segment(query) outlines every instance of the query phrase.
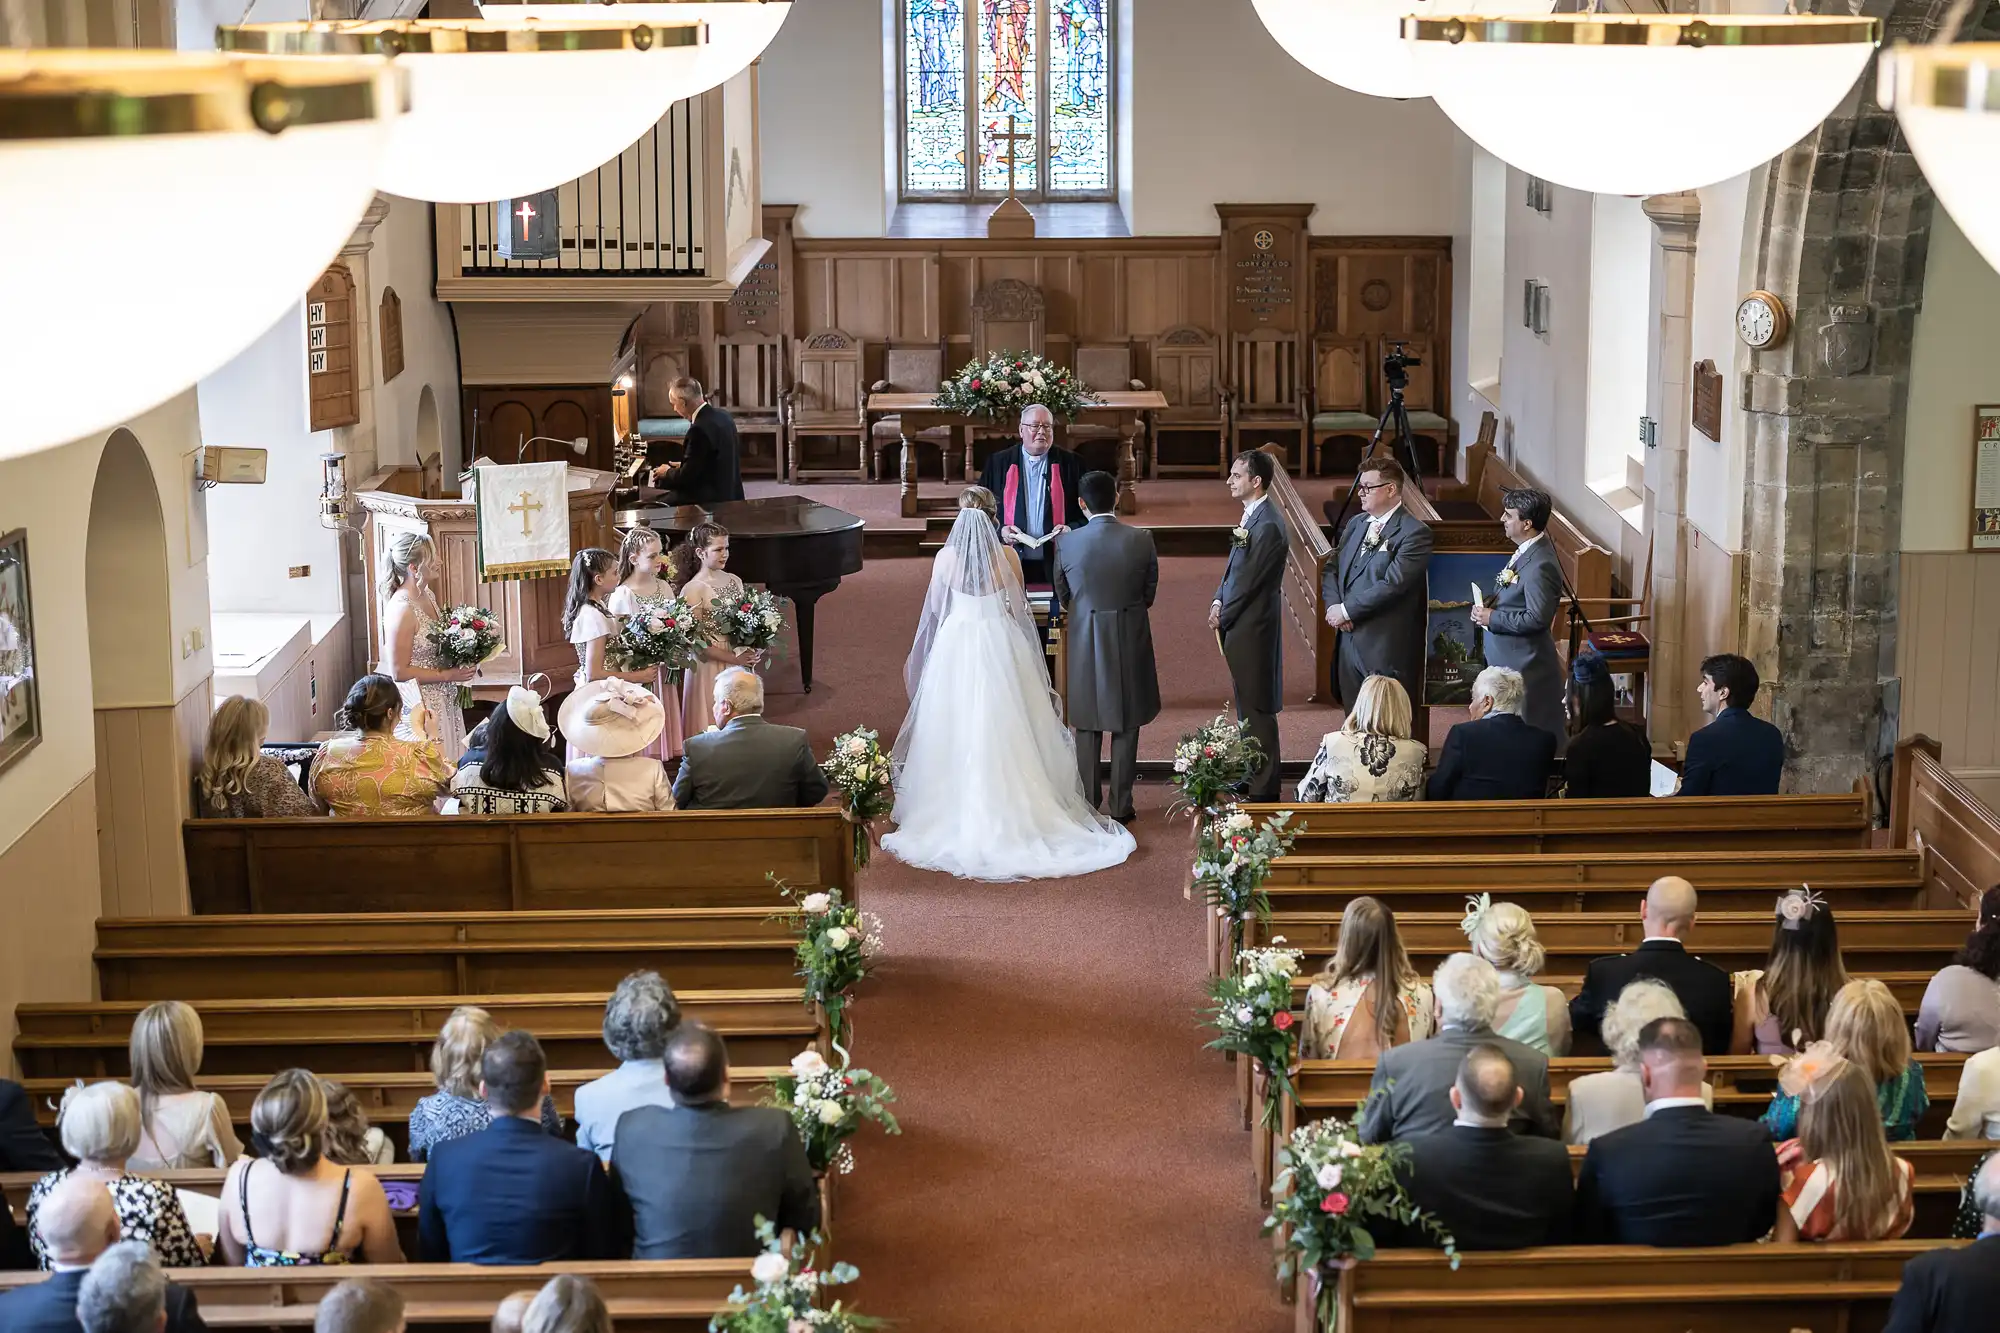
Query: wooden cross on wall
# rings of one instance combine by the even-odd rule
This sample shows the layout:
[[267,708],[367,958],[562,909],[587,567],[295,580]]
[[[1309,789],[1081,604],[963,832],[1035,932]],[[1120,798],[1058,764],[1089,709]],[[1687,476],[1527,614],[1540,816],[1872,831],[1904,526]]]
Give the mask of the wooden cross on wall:
[[1017,146],[1021,142],[1034,142],[1034,133],[1017,131],[1015,114],[1007,115],[1007,130],[1003,133],[996,130],[989,133],[992,140],[1006,142],[1008,177],[1006,197],[988,218],[987,236],[1013,239],[1032,238],[1036,234],[1034,217],[1015,195]]
[[995,131],[990,136],[993,140],[1007,143],[1006,156],[1008,171],[1007,198],[1015,198],[1016,180],[1017,145],[1021,142],[1032,143],[1034,136],[1032,132],[1017,132],[1015,115],[1011,113],[1007,117],[1007,128],[1004,133]]

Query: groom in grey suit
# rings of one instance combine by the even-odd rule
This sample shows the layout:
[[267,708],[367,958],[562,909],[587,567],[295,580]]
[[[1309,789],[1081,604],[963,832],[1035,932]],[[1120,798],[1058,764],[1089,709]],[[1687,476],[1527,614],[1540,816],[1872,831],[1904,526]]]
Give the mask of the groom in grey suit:
[[1067,712],[1076,738],[1079,769],[1087,799],[1095,810],[1102,796],[1102,733],[1111,732],[1111,815],[1123,823],[1135,818],[1132,795],[1140,727],[1157,717],[1161,703],[1148,613],[1158,587],[1158,562],[1153,537],[1147,530],[1126,525],[1115,518],[1116,481],[1110,474],[1096,470],[1081,477],[1079,496],[1087,522],[1056,539],[1053,576],[1058,604],[1066,608]]
[[1471,620],[1482,628],[1486,665],[1512,668],[1521,674],[1525,689],[1523,720],[1555,736],[1559,756],[1568,744],[1564,673],[1550,630],[1562,606],[1563,580],[1557,556],[1545,532],[1553,512],[1550,497],[1537,489],[1507,491],[1503,497],[1502,529],[1518,548],[1484,606],[1471,609]]
[[1401,504],[1405,475],[1393,459],[1375,459],[1364,465],[1356,482],[1362,513],[1350,519],[1341,535],[1335,561],[1324,571],[1323,590],[1327,623],[1339,632],[1335,680],[1343,708],[1352,711],[1362,681],[1375,674],[1393,677],[1403,685],[1413,704],[1420,704],[1428,614],[1427,573],[1433,548],[1432,531]]
[[1223,579],[1210,610],[1208,625],[1216,631],[1231,676],[1237,716],[1264,749],[1264,765],[1250,776],[1246,794],[1251,801],[1277,801],[1280,795],[1277,714],[1282,709],[1282,585],[1289,545],[1288,525],[1267,496],[1277,467],[1272,456],[1259,450],[1237,455],[1227,476],[1231,496],[1245,505],[1240,526],[1232,533],[1231,548]]

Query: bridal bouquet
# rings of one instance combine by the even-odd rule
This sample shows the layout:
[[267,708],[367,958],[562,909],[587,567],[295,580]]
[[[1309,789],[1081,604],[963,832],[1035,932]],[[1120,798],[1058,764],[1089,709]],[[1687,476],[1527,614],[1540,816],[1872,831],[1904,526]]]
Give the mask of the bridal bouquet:
[[844,1309],[839,1299],[823,1309],[815,1304],[824,1288],[850,1283],[859,1276],[854,1266],[840,1262],[822,1271],[811,1266],[810,1256],[822,1246],[819,1233],[794,1238],[788,1248],[772,1222],[759,1215],[755,1220],[756,1233],[765,1250],[751,1263],[752,1291],[738,1286],[729,1296],[729,1307],[711,1318],[709,1333],[853,1333],[882,1327],[882,1320]]
[[879,920],[844,902],[838,888],[797,896],[791,886],[779,881],[780,893],[795,905],[779,917],[799,932],[795,953],[807,1008],[819,1005],[827,1014],[831,1041],[845,1057],[845,1044],[852,1034],[846,1014],[853,987],[869,975],[881,946]]
[[1212,1009],[1208,1022],[1218,1033],[1205,1047],[1230,1052],[1256,1060],[1265,1068],[1268,1079],[1264,1124],[1276,1130],[1283,1098],[1292,1094],[1290,1071],[1298,1040],[1298,1021],[1292,1011],[1292,983],[1301,965],[1302,951],[1275,946],[1283,942],[1281,937],[1269,948],[1242,950],[1236,954],[1237,967],[1231,974],[1209,981]]
[[1011,414],[1032,405],[1046,406],[1054,417],[1065,422],[1073,420],[1084,408],[1099,404],[1076,373],[1036,354],[1003,351],[966,365],[941,387],[935,401],[940,409],[993,418]]
[[[479,666],[502,650],[501,624],[489,609],[480,606],[462,605],[444,609],[439,620],[426,631],[426,639],[431,646],[439,668],[448,669]],[[473,693],[469,683],[458,684],[456,702],[461,709],[469,708],[473,701]]]
[[1211,809],[1225,796],[1240,791],[1263,760],[1261,745],[1240,723],[1223,714],[1182,737],[1175,750],[1172,780],[1182,793],[1169,814],[1194,813]]
[[607,647],[608,664],[617,670],[660,669],[666,671],[671,681],[678,686],[685,670],[693,665],[712,640],[699,615],[683,600],[676,598],[655,609],[644,610],[624,621],[620,632]]
[[828,781],[841,795],[843,817],[855,826],[854,863],[857,870],[868,865],[873,837],[872,822],[890,813],[895,803],[890,761],[880,746],[878,733],[871,728],[859,727],[835,738],[827,759],[821,765]]
[[739,649],[765,650],[776,640],[784,625],[783,599],[763,589],[752,588],[735,597],[714,600],[709,609],[709,619],[714,636]]
[[887,1134],[900,1134],[900,1127],[887,1105],[896,1099],[888,1085],[866,1070],[831,1066],[817,1050],[809,1049],[791,1059],[791,1073],[773,1079],[769,1105],[784,1107],[789,1113],[805,1147],[809,1163],[816,1173],[835,1171],[845,1175],[853,1169],[853,1155],[847,1141],[865,1121],[881,1125]]
[[1264,1221],[1263,1234],[1285,1233],[1278,1271],[1282,1282],[1303,1271],[1321,1274],[1316,1327],[1332,1329],[1337,1288],[1332,1270],[1374,1257],[1377,1242],[1368,1225],[1371,1220],[1429,1234],[1449,1256],[1455,1271],[1459,1262],[1454,1240],[1435,1219],[1415,1206],[1397,1172],[1410,1153],[1406,1144],[1362,1144],[1356,1127],[1363,1116],[1358,1110],[1352,1121],[1328,1119],[1301,1126],[1279,1147],[1271,1213]]
[[1261,921],[1269,919],[1270,901],[1264,887],[1273,861],[1290,850],[1298,836],[1287,827],[1293,811],[1281,811],[1257,825],[1250,815],[1237,808],[1225,808],[1203,827],[1192,872],[1197,886],[1218,917],[1229,921],[1231,951],[1241,948],[1244,921],[1252,916]]

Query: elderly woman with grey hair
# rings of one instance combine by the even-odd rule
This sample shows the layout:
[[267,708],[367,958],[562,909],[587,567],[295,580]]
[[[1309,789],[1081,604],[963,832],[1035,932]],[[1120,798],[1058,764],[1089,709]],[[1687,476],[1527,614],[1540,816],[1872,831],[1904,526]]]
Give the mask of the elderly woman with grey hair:
[[[1613,1059],[1614,1069],[1575,1078],[1569,1083],[1563,1130],[1564,1142],[1579,1146],[1614,1130],[1640,1122],[1644,1117],[1645,1100],[1639,1072],[1639,1036],[1647,1024],[1664,1017],[1686,1018],[1684,1007],[1674,991],[1659,979],[1641,977],[1627,984],[1607,1009],[1601,1024],[1601,1036]],[[1703,1082],[1702,1099],[1712,1105],[1713,1086]]]
[[616,1070],[576,1089],[577,1145],[596,1152],[609,1164],[618,1120],[626,1111],[642,1106],[672,1107],[674,1101],[666,1086],[663,1056],[668,1035],[680,1024],[681,1014],[673,991],[656,971],[635,971],[622,980],[607,1003],[603,1026],[604,1045],[622,1062]]
[[200,1266],[208,1261],[171,1184],[130,1173],[126,1166],[138,1149],[142,1132],[139,1094],[126,1084],[101,1082],[66,1090],[57,1118],[62,1147],[79,1165],[49,1173],[30,1187],[26,1209],[27,1229],[37,1266],[47,1270],[53,1263],[36,1225],[41,1206],[65,1180],[75,1177],[98,1180],[110,1192],[124,1238],[149,1244],[169,1267]]
[[1525,694],[1521,673],[1507,667],[1490,666],[1480,672],[1472,685],[1470,719],[1451,727],[1424,793],[1427,800],[1480,800],[1535,799],[1547,797],[1557,741],[1545,731],[1522,718]]

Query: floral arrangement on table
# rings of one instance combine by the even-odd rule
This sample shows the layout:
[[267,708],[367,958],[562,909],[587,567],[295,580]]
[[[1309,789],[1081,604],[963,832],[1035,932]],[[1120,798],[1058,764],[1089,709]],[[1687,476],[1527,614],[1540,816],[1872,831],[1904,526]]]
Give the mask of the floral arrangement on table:
[[1293,811],[1280,811],[1258,826],[1250,815],[1235,807],[1225,807],[1203,826],[1192,871],[1195,883],[1218,917],[1229,922],[1231,953],[1241,949],[1244,922],[1253,917],[1261,922],[1270,919],[1270,900],[1264,888],[1273,861],[1290,850],[1298,835],[1287,827]]
[[788,1249],[772,1222],[759,1215],[755,1220],[756,1233],[765,1250],[752,1262],[751,1276],[756,1288],[746,1291],[740,1285],[730,1294],[729,1308],[711,1318],[710,1333],[852,1333],[882,1327],[884,1321],[845,1309],[838,1299],[824,1309],[816,1304],[824,1288],[851,1283],[859,1276],[854,1266],[839,1262],[824,1270],[812,1268],[809,1257],[822,1246],[822,1237],[817,1233],[794,1239]]
[[845,1058],[847,1041],[851,1038],[851,1023],[846,1016],[853,987],[866,978],[881,947],[880,920],[843,901],[838,888],[798,895],[791,886],[778,880],[780,893],[795,904],[792,909],[778,915],[797,931],[796,958],[807,1007],[821,1006],[827,1014],[832,1046]]
[[840,793],[843,817],[855,827],[853,858],[857,871],[868,864],[874,839],[873,822],[891,813],[895,801],[890,759],[881,746],[878,733],[872,728],[858,727],[835,738],[830,753],[821,766],[830,785]]
[[620,632],[608,646],[607,665],[620,671],[653,669],[664,670],[675,685],[680,685],[684,671],[695,664],[701,653],[712,641],[709,629],[695,610],[677,597],[656,608],[625,619]]
[[[479,666],[502,650],[501,623],[489,609],[472,604],[444,608],[438,621],[427,629],[425,638],[432,648],[440,669],[454,669]],[[474,701],[470,684],[460,682],[457,688],[457,704],[462,709],[469,708]]]
[[1168,815],[1211,811],[1225,796],[1239,792],[1264,759],[1260,742],[1249,733],[1243,724],[1223,714],[1180,738],[1173,760],[1173,782],[1181,793]]
[[1279,936],[1270,947],[1237,951],[1235,969],[1228,975],[1210,980],[1209,992],[1213,1007],[1208,1021],[1218,1034],[1205,1046],[1253,1059],[1265,1068],[1268,1080],[1263,1122],[1270,1129],[1277,1130],[1282,1099],[1292,1093],[1290,1069],[1298,1041],[1298,1021],[1292,1012],[1292,982],[1301,967],[1302,951],[1278,946],[1284,942]]
[[713,638],[723,641],[738,649],[765,650],[776,641],[784,626],[784,599],[764,589],[748,588],[740,595],[729,599],[718,598],[709,607],[709,623]]
[[1098,405],[1098,401],[1076,373],[1043,357],[1029,353],[1001,351],[967,365],[943,384],[934,401],[940,409],[991,418],[1012,414],[1033,404],[1045,407],[1059,420],[1070,422],[1085,408]]
[[886,1133],[900,1135],[900,1127],[888,1106],[896,1097],[888,1085],[865,1069],[830,1065],[817,1050],[808,1049],[790,1060],[791,1073],[774,1078],[768,1104],[783,1107],[789,1113],[805,1147],[809,1163],[816,1173],[851,1173],[854,1157],[847,1141],[865,1121],[880,1124]]
[[1427,1232],[1447,1254],[1455,1271],[1460,1263],[1453,1238],[1435,1219],[1415,1206],[1397,1172],[1407,1161],[1407,1144],[1362,1144],[1356,1127],[1376,1091],[1351,1120],[1328,1119],[1301,1126],[1279,1147],[1271,1213],[1264,1221],[1263,1234],[1284,1233],[1278,1271],[1281,1282],[1307,1271],[1320,1274],[1317,1327],[1333,1329],[1337,1293],[1336,1270],[1373,1257],[1377,1246],[1369,1222],[1390,1223],[1403,1232]]

